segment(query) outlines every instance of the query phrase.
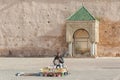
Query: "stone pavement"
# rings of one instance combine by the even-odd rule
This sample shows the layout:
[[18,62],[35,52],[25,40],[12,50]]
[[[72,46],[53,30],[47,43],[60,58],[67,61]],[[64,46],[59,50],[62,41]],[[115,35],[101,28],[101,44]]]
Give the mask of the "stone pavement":
[[0,58],[0,80],[120,80],[120,58],[95,58],[97,59],[91,58],[65,58],[65,62],[69,70],[70,74],[68,76],[60,77],[47,77],[31,76],[21,76],[17,77],[14,75],[18,72],[39,72],[40,68],[42,68],[46,66],[48,66],[53,63],[52,62],[53,58]]

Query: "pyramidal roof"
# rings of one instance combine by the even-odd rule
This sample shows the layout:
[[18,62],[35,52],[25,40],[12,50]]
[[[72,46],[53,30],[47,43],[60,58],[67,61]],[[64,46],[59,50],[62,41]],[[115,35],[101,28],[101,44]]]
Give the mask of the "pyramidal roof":
[[86,21],[95,20],[95,18],[89,13],[87,9],[83,6],[83,7],[76,12],[74,14],[67,18],[68,21]]

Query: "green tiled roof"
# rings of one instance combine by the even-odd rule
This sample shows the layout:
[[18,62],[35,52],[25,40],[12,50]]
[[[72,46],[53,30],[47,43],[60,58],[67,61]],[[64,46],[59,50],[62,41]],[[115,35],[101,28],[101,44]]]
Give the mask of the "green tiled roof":
[[75,13],[66,19],[69,21],[86,21],[95,20],[95,18],[88,12],[86,8],[84,8],[84,6]]

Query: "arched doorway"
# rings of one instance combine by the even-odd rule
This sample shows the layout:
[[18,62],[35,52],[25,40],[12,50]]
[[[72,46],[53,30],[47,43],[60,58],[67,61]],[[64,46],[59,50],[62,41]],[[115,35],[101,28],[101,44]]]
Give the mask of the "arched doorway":
[[88,31],[87,31],[84,29],[79,29],[75,31],[73,35],[74,43],[73,41],[73,45],[74,49],[73,47],[74,51],[73,49],[74,53],[74,56],[85,57],[90,56],[90,46],[89,35]]

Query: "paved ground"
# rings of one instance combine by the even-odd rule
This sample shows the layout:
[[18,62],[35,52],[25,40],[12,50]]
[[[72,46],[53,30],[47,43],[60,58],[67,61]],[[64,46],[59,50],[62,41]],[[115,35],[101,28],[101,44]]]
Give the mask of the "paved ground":
[[47,66],[49,66],[52,62],[53,58],[0,58],[0,80],[120,80],[120,58],[95,58],[97,59],[91,58],[85,58],[81,59],[77,58],[65,58],[65,62],[68,67],[70,74],[70,75],[63,77],[45,77],[29,76],[24,77],[22,76],[17,77],[14,75],[18,72],[39,72],[40,68]]

